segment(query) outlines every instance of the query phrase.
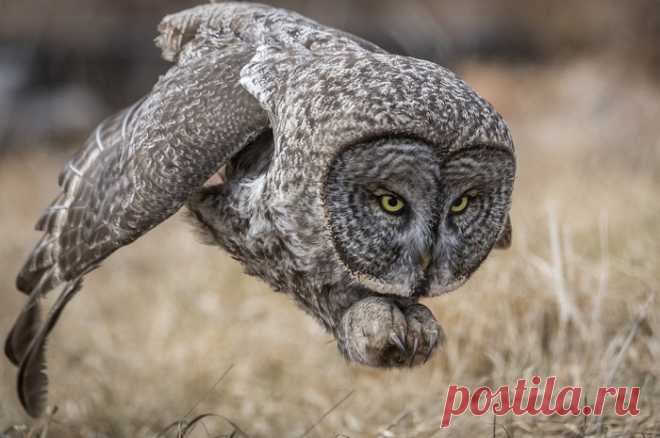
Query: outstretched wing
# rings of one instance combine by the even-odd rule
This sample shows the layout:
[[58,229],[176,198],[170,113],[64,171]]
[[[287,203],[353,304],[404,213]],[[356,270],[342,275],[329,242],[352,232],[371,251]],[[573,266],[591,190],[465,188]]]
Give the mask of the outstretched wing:
[[[156,40],[165,58],[177,62],[156,84],[150,94],[136,104],[101,123],[78,154],[68,163],[59,180],[62,191],[38,221],[37,229],[45,232],[17,277],[17,288],[31,295],[5,342],[5,353],[13,363],[20,366],[18,389],[21,401],[29,415],[36,416],[42,414],[46,401],[45,346],[46,338],[66,304],[79,289],[82,276],[95,268],[115,250],[130,243],[177,211],[191,194],[230,158],[269,127],[267,112],[240,84],[241,68],[251,60],[257,47],[266,45],[310,51],[344,49],[382,51],[378,47],[337,30],[326,28],[297,14],[260,5],[236,3],[225,3],[216,5],[205,5],[166,17],[159,27],[161,34]],[[68,284],[41,326],[38,298],[63,282]]]
[[[29,302],[19,317],[6,342],[5,351],[11,361],[20,365],[19,392],[28,413],[37,416],[43,411],[39,389],[33,387],[45,388],[42,347],[46,335],[39,335],[34,325],[39,322],[36,299],[62,282],[77,283],[80,277],[96,267],[115,250],[130,243],[177,211],[192,192],[201,186],[223,163],[268,127],[267,117],[257,102],[246,93],[238,83],[240,68],[251,56],[247,49],[215,53],[176,66],[160,79],[150,95],[132,107],[108,119],[99,126],[78,155],[68,163],[60,177],[61,193],[38,221],[37,229],[45,232],[17,277],[17,287],[30,295]],[[41,330],[54,325],[48,320]]]
[[37,229],[45,232],[17,278],[17,287],[24,292],[46,292],[64,281],[70,281],[87,272],[116,249],[131,242],[178,210],[190,194],[199,187],[229,158],[268,127],[267,117],[257,102],[242,89],[239,83],[240,66],[249,61],[251,54],[244,50],[233,53],[220,52],[174,67],[162,78],[146,98],[100,124],[79,154],[69,162],[60,177],[61,192],[37,223]]

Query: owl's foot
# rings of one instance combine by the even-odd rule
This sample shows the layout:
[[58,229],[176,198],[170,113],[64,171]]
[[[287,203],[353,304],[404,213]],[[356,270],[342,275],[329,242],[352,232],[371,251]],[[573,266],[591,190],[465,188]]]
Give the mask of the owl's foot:
[[442,329],[429,309],[418,303],[402,307],[392,299],[372,296],[359,301],[351,306],[342,317],[338,332],[338,342],[340,350],[351,361],[375,367],[392,367],[415,366],[425,363],[430,357],[437,346],[442,344],[444,337]]

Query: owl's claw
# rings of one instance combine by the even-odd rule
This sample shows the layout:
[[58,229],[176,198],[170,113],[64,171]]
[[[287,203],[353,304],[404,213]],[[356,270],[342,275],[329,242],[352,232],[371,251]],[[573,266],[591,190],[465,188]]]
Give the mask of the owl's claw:
[[406,349],[405,345],[403,341],[405,338],[400,336],[394,332],[393,331],[390,335],[391,341],[398,347],[401,352],[405,354],[406,353]]
[[409,341],[414,347],[410,360],[410,366],[422,364],[428,361],[438,345],[442,343],[444,339],[444,334],[440,326],[429,309],[420,304],[413,304],[405,309],[406,318],[408,323],[409,333],[411,338]]
[[343,316],[337,332],[338,344],[340,349],[349,360],[371,366],[382,367],[416,366],[427,362],[442,338],[442,330],[430,311],[424,305],[414,304],[402,309],[391,299],[384,297],[369,297],[354,304]]
[[424,356],[424,363],[428,361],[430,358],[435,348],[438,344],[438,339],[439,335],[437,333],[433,334],[432,334],[429,340],[427,350]]
[[408,366],[413,368],[415,359],[418,350],[419,344],[418,338],[414,336],[413,344],[412,353],[411,353]]

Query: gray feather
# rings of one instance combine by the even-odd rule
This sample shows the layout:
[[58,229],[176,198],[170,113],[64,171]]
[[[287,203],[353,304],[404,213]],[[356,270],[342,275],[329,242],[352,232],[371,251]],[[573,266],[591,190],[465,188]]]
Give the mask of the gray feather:
[[511,246],[512,242],[512,238],[513,236],[511,220],[508,214],[505,224],[500,233],[498,239],[495,244],[495,248],[500,249],[507,249]]
[[24,357],[32,340],[36,335],[41,323],[41,315],[40,306],[37,301],[29,301],[27,305],[22,310],[12,328],[7,336],[5,343],[5,354],[10,361],[17,367]]
[[48,336],[56,324],[67,303],[71,300],[80,289],[82,284],[81,279],[68,283],[54,304],[45,321],[31,341],[20,363],[17,383],[17,387],[20,401],[27,413],[34,418],[43,414],[47,403],[47,394],[48,378],[46,372],[46,342]]

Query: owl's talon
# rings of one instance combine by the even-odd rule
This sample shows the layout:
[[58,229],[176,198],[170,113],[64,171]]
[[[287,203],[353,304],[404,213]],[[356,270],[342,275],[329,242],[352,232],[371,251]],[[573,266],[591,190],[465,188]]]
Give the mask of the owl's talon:
[[413,345],[412,352],[410,356],[408,367],[413,367],[414,365],[415,358],[417,354],[419,343],[418,337],[415,336],[413,341]]
[[432,332],[430,336],[429,347],[425,361],[427,361],[436,347],[444,341],[444,334],[441,327],[437,326],[438,330]]
[[420,342],[420,355],[415,357],[415,364],[422,364],[428,362],[433,353],[438,345],[441,345],[444,339],[444,334],[440,325],[437,323],[430,310],[421,304],[414,304],[406,309],[405,313],[410,327],[415,327],[414,332],[419,334]]
[[404,338],[399,335],[395,332],[391,332],[390,337],[391,341],[398,347],[401,352],[405,354],[407,351],[406,347],[403,341]]
[[338,344],[340,349],[349,360],[371,366],[380,367],[388,367],[415,366],[425,363],[430,357],[440,339],[441,329],[430,311],[424,306],[416,304],[401,309],[397,303],[385,297],[370,297],[353,304],[343,316],[337,332]]
[[430,358],[437,344],[438,337],[437,334],[433,336],[429,342],[429,345],[427,351],[424,356],[424,360],[423,363],[427,363]]

